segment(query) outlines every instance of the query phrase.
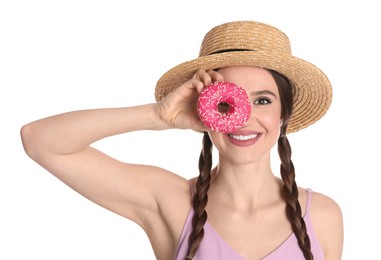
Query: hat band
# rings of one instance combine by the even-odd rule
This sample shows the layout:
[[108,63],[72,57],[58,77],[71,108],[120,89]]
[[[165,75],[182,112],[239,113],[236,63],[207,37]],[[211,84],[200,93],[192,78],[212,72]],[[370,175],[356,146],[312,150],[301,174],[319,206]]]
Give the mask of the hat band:
[[219,50],[211,53],[205,56],[207,56],[217,54],[229,52],[234,52],[249,51],[253,51],[255,50],[245,49],[222,49],[224,50]]

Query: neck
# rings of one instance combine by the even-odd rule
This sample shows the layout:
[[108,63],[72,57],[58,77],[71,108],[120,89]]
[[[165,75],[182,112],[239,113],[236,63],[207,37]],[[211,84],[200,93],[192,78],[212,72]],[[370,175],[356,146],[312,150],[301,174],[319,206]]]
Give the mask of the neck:
[[281,180],[273,175],[269,161],[264,161],[266,162],[241,165],[234,165],[222,162],[217,166],[213,173],[214,177],[210,189],[210,196],[218,201],[228,202],[229,204],[241,209],[249,209],[261,207],[267,204],[280,199]]

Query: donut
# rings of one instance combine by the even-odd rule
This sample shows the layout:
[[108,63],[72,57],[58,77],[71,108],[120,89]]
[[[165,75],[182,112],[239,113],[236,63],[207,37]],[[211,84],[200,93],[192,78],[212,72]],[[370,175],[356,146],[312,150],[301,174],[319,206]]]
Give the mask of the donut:
[[230,82],[222,81],[213,83],[205,87],[200,93],[198,97],[197,106],[198,114],[200,119],[205,126],[216,132],[230,133],[235,131],[244,126],[249,118],[251,113],[251,106],[247,92],[242,87]]

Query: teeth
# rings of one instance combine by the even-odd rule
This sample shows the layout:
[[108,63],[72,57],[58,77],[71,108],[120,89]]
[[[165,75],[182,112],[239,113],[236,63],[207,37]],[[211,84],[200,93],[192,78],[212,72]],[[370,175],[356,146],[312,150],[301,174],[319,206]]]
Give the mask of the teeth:
[[241,140],[241,141],[253,139],[257,137],[257,134],[243,135],[233,135],[229,134],[230,137],[237,140]]

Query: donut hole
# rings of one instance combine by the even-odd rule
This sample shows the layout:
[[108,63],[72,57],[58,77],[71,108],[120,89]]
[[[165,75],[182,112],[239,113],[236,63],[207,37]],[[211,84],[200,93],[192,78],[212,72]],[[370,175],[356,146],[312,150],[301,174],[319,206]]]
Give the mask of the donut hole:
[[218,102],[217,109],[220,113],[225,114],[229,112],[231,108],[231,105],[227,102],[220,102],[219,104]]

